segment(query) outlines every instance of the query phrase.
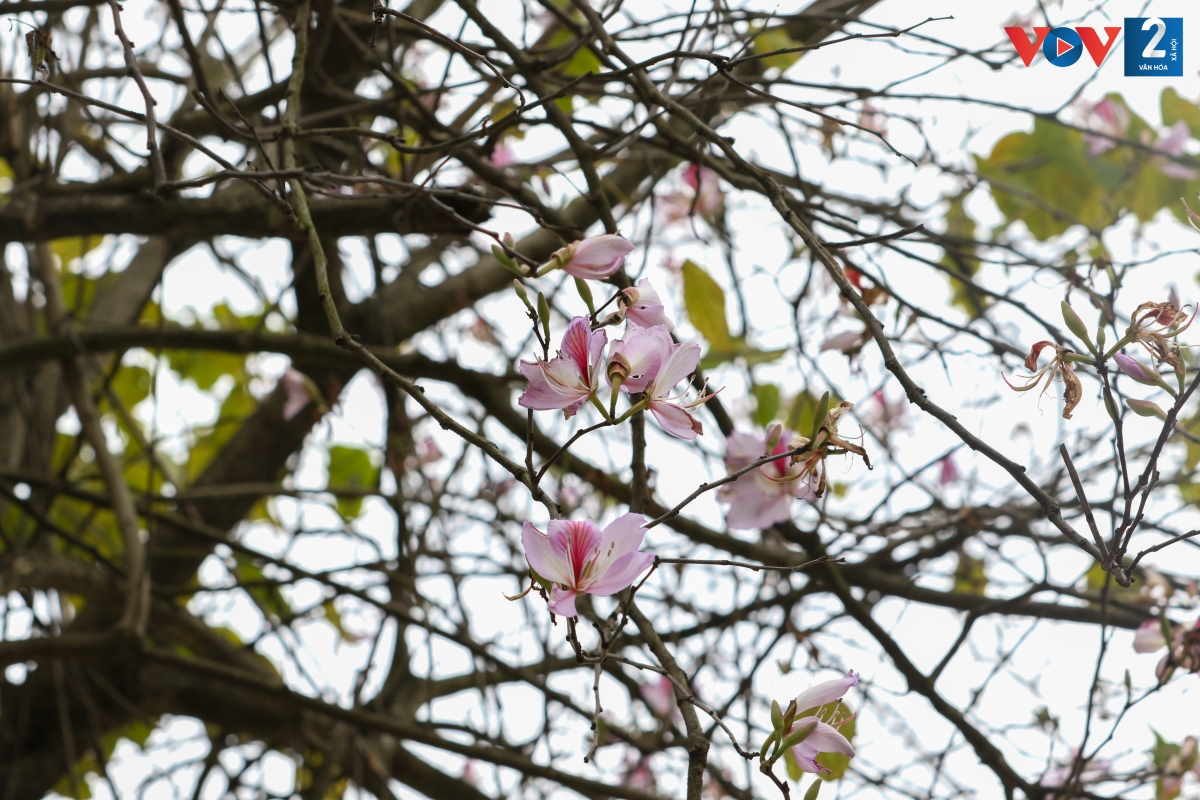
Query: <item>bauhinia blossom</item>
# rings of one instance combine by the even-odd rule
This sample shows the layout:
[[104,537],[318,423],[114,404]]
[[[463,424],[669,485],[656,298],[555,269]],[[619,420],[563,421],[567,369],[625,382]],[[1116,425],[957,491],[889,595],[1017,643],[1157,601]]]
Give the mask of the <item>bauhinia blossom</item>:
[[558,357],[546,362],[541,361],[531,362],[522,360],[519,365],[520,371],[528,381],[528,386],[517,402],[523,407],[538,410],[562,409],[566,418],[573,416],[583,404],[593,397],[598,387],[607,335],[601,330],[593,332],[586,317],[575,317],[567,328]]
[[703,432],[703,426],[689,411],[712,398],[713,394],[702,393],[697,399],[684,404],[681,397],[670,396],[677,384],[695,371],[700,359],[700,346],[693,342],[684,342],[673,346],[669,356],[663,363],[657,374],[647,387],[645,391],[649,409],[667,434],[690,441]]
[[640,279],[636,287],[630,287],[622,290],[617,304],[623,309],[625,319],[631,324],[645,328],[661,325],[665,326],[668,332],[674,330],[674,324],[666,317],[664,304],[647,279]]
[[551,583],[550,612],[567,617],[577,616],[575,599],[578,594],[585,593],[601,596],[610,596],[630,586],[654,561],[654,554],[639,552],[645,532],[643,515],[628,512],[614,521],[602,531],[590,520],[569,521],[551,520],[545,535],[528,521],[523,525],[522,542],[529,564],[537,575]]
[[[1130,118],[1129,112],[1123,103],[1115,102],[1107,97],[1091,107],[1088,123],[1091,128],[1113,137],[1124,137],[1129,126]],[[1084,134],[1084,139],[1088,145],[1088,154],[1092,159],[1117,145],[1111,138]]]
[[542,274],[557,269],[562,269],[571,276],[582,279],[601,279],[612,275],[622,268],[626,257],[634,248],[633,244],[617,234],[606,234],[576,241],[555,252],[548,263],[542,270]]
[[642,699],[657,718],[664,720],[670,720],[680,716],[676,698],[674,684],[668,676],[660,675],[657,681],[639,684],[639,693]]
[[683,170],[682,180],[692,190],[688,192],[675,192],[661,197],[657,206],[663,221],[668,224],[689,218],[695,214],[709,216],[720,210],[723,203],[723,197],[716,174],[710,170],[692,164]]
[[669,359],[675,346],[666,327],[659,325],[645,328],[637,328],[627,331],[623,339],[614,341],[610,344],[607,372],[610,384],[616,383],[615,377],[621,377],[621,390],[628,393],[639,393],[645,391],[649,383],[657,377],[662,367]]
[[[791,748],[792,757],[802,771],[813,773],[827,773],[831,771],[819,763],[816,758],[822,753],[839,753],[853,758],[856,752],[848,739],[837,729],[855,717],[842,708],[840,701],[847,691],[858,684],[859,676],[852,670],[843,678],[817,684],[799,695],[794,702],[799,714],[814,713],[796,718],[789,732],[815,722],[815,728],[798,744]],[[829,708],[821,708],[832,703],[837,703]]]
[[[808,484],[802,481],[804,470],[802,466],[791,463],[790,458],[780,458],[742,475],[733,482],[722,485],[718,490],[718,500],[731,504],[726,516],[726,526],[733,529],[762,529],[789,518],[792,498],[812,499],[816,496]],[[727,437],[725,464],[731,475],[766,455],[777,455],[788,452],[790,443],[794,437],[794,433],[777,424],[769,430],[765,439],[741,432],[734,432]]]
[[1163,175],[1189,181],[1196,179],[1196,172],[1170,158],[1177,158],[1184,155],[1186,144],[1191,137],[1189,125],[1185,120],[1179,119],[1169,130],[1165,136],[1160,136],[1153,146],[1157,154],[1151,157],[1151,161]]
[[[1033,374],[1019,378],[1024,381],[1025,385],[1015,385],[1002,375],[1005,382],[1011,389],[1020,392],[1028,391],[1039,385],[1044,377],[1048,377],[1042,393],[1047,391],[1057,375],[1061,375],[1064,386],[1064,398],[1063,419],[1070,419],[1073,411],[1082,398],[1082,383],[1074,372],[1071,363],[1063,357],[1071,351],[1050,341],[1041,341],[1034,344],[1025,360],[1025,367]],[[1055,356],[1046,366],[1038,368],[1037,364],[1041,351],[1048,346],[1054,348]]]
[[320,402],[320,395],[311,379],[293,368],[289,367],[280,379],[278,384],[284,389],[286,397],[282,410],[282,416],[285,421],[290,421],[312,402]]
[[1177,667],[1195,673],[1200,672],[1200,618],[1190,629],[1185,626],[1167,623],[1165,632],[1159,619],[1143,622],[1136,631],[1134,638],[1134,650],[1140,653],[1150,653],[1168,647],[1167,651],[1156,668],[1156,675],[1160,681],[1167,681]]

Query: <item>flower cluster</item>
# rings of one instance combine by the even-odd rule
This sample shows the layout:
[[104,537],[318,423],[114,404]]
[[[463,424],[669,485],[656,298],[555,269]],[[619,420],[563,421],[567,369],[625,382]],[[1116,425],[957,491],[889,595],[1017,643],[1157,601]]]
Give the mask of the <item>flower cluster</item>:
[[772,720],[774,731],[763,744],[760,758],[769,766],[787,751],[797,767],[803,772],[826,774],[831,771],[817,760],[822,753],[837,753],[853,758],[856,752],[849,740],[838,730],[856,717],[843,707],[841,700],[848,691],[859,683],[860,677],[851,670],[844,678],[820,683],[803,692],[790,702],[786,710],[780,708],[778,703],[772,703]]
[[765,441],[748,434],[736,432],[727,437],[725,462],[728,472],[732,474],[767,456],[779,456],[718,489],[718,500],[731,504],[726,517],[727,527],[739,529],[763,528],[789,518],[792,498],[814,499],[822,496],[826,486],[825,461],[830,454],[851,453],[861,456],[870,469],[869,457],[863,448],[842,438],[838,430],[838,420],[854,406],[847,401],[826,412],[813,440],[797,435],[777,423],[769,429]]
[[[737,529],[761,529],[789,519],[791,500],[795,497],[804,499],[815,498],[815,494],[806,481],[802,481],[803,469],[799,464],[792,464],[790,457],[780,457],[718,488],[718,501],[731,504],[726,516],[727,527]],[[766,455],[779,455],[788,452],[790,442],[797,438],[793,432],[777,424],[769,430],[764,440],[747,433],[734,432],[727,438],[725,464],[730,474],[740,470]]]
[[1200,619],[1189,629],[1182,625],[1175,625],[1159,619],[1145,621],[1136,631],[1134,638],[1134,651],[1141,653],[1151,653],[1168,647],[1156,669],[1156,675],[1161,683],[1167,681],[1177,667],[1195,673],[1200,672]]
[[[620,393],[643,395],[632,404],[631,411],[648,409],[666,433],[688,441],[703,433],[703,427],[690,410],[714,396],[705,392],[691,402],[674,393],[677,386],[696,371],[702,351],[695,342],[675,342],[670,335],[674,327],[657,292],[644,278],[635,286],[621,290],[616,297],[617,310],[596,325],[586,316],[575,317],[569,324],[556,357],[547,361],[520,361],[519,369],[529,384],[517,403],[533,410],[561,409],[568,419],[587,402],[593,402],[609,422],[614,422],[616,400]],[[619,236],[605,235],[574,243],[554,254],[548,268],[559,268],[579,278],[605,277],[619,269],[631,245]],[[627,322],[624,338],[610,342],[603,327]],[[612,392],[608,410],[598,398],[602,373]]]
[[[1196,306],[1182,304],[1175,289],[1171,289],[1168,300],[1161,302],[1146,301],[1136,308],[1124,335],[1111,349],[1105,352],[1103,325],[1096,332],[1095,342],[1080,318],[1065,300],[1061,305],[1063,319],[1068,329],[1082,341],[1091,355],[1082,354],[1050,341],[1034,343],[1024,365],[1032,374],[1022,377],[1023,384],[1015,385],[1004,378],[1009,387],[1021,393],[1037,387],[1046,378],[1043,394],[1056,377],[1060,376],[1065,387],[1063,417],[1068,420],[1082,398],[1082,385],[1073,368],[1075,362],[1097,367],[1110,357],[1124,375],[1139,383],[1163,389],[1175,397],[1179,393],[1167,383],[1155,367],[1121,352],[1126,345],[1137,344],[1144,348],[1154,362],[1167,365],[1174,371],[1181,391],[1184,379],[1184,366],[1177,337],[1189,328],[1196,314]],[[1166,418],[1166,413],[1153,401],[1127,398],[1126,403],[1133,412],[1141,416]],[[1055,356],[1044,366],[1037,368],[1041,351],[1048,347],[1054,348]],[[1116,418],[1116,408],[1106,403],[1110,415]]]

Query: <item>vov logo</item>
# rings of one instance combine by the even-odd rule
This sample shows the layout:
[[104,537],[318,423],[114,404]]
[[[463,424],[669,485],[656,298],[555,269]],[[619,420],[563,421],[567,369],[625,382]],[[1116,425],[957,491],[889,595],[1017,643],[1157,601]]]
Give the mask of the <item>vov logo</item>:
[[1125,33],[1124,75],[1129,76],[1182,76],[1183,18],[1140,18],[1125,18],[1123,27],[1103,27],[1106,41],[1090,26],[1064,27],[1034,27],[1032,39],[1023,27],[1008,26],[1004,28],[1026,68],[1031,65],[1040,49],[1048,62],[1057,67],[1068,67],[1078,63],[1085,49],[1096,66],[1101,67],[1121,32]]
[[1097,67],[1103,63],[1121,31],[1122,27],[1104,27],[1107,41],[1103,43],[1093,27],[1033,27],[1034,37],[1032,41],[1027,37],[1025,30],[1019,27],[1010,26],[1004,28],[1026,67],[1030,66],[1040,47],[1048,62],[1058,67],[1067,67],[1075,64],[1086,50]]

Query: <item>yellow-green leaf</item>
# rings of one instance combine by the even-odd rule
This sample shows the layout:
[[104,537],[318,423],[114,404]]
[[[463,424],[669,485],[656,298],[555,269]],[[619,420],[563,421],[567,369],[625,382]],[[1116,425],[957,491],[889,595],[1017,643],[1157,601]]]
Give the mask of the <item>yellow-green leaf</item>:
[[758,384],[753,387],[752,392],[756,400],[756,407],[754,415],[754,419],[757,424],[764,427],[770,423],[780,411],[781,405],[781,395],[779,387],[773,384]]
[[726,316],[724,291],[712,277],[689,259],[682,267],[684,303],[689,318],[692,324],[715,350],[729,352],[734,351],[734,342],[730,333]]
[[[362,448],[339,445],[333,445],[329,450],[330,458],[328,472],[329,486],[334,488],[373,489],[377,487],[379,478],[379,469],[372,464],[370,454]],[[363,497],[338,497],[336,506],[339,514],[348,521],[358,517],[362,513]]]

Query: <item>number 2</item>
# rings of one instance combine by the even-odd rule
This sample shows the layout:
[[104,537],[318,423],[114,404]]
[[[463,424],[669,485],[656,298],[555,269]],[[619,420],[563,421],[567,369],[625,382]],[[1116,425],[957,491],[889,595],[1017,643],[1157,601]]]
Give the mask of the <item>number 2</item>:
[[1166,54],[1165,50],[1159,49],[1155,49],[1164,36],[1166,29],[1165,22],[1159,18],[1149,18],[1143,24],[1142,31],[1146,31],[1153,27],[1156,31],[1147,44],[1142,54],[1142,58],[1165,58]]

